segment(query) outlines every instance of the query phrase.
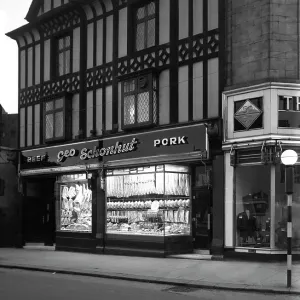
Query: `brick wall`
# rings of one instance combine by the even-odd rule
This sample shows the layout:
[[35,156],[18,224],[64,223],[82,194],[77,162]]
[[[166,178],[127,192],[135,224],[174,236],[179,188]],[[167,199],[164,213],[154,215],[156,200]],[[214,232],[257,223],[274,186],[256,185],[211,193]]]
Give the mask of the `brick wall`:
[[268,81],[299,82],[299,1],[295,0],[226,0],[225,27],[226,87],[229,88],[250,85]]

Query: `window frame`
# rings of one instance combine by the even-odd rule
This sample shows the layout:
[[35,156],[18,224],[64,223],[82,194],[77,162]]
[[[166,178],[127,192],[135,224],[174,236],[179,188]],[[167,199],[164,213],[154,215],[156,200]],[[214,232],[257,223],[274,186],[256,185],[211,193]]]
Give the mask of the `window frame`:
[[[63,34],[55,36],[52,40],[52,51],[51,49],[53,62],[52,67],[52,78],[55,78],[65,76],[71,74],[73,70],[72,62],[73,58],[73,38],[72,33],[68,32],[66,32]],[[70,45],[60,50],[59,47],[59,41],[66,38],[69,37],[70,41]],[[64,53],[64,58],[63,62],[64,66],[64,70],[63,73],[60,73],[59,62],[59,57],[60,53]],[[65,68],[66,62],[65,64],[66,58],[65,52],[69,51],[69,70],[70,71],[66,72]]]
[[[71,139],[72,129],[72,115],[71,111],[72,107],[72,98],[70,93],[64,92],[65,93],[60,93],[50,98],[47,98],[42,101],[43,108],[43,139],[44,143],[49,143]],[[62,136],[56,137],[55,136],[55,118],[53,118],[53,137],[51,138],[46,138],[46,115],[50,115],[51,114],[54,116],[56,112],[60,112],[62,111],[63,113],[63,130],[62,128],[63,133]],[[63,104],[62,107],[57,109],[55,107],[51,110],[50,111],[46,111],[46,103],[53,102],[55,103],[55,101],[61,99]]]
[[[156,126],[158,121],[158,106],[159,108],[158,99],[158,90],[157,83],[158,85],[156,74],[152,72],[146,73],[128,77],[122,79],[121,84],[121,124],[122,130],[128,130],[132,129],[149,127]],[[142,122],[138,122],[138,95],[144,92],[149,92],[149,121]],[[134,124],[125,124],[124,120],[125,114],[124,107],[125,109],[125,97],[130,95],[134,95],[134,105],[135,109]],[[142,77],[147,77],[148,85],[147,89],[143,90],[139,88],[138,81]],[[125,92],[125,83],[133,80],[135,83],[135,90],[133,91]],[[156,109],[154,112],[154,101],[156,101]],[[154,86],[153,81],[156,80],[156,87]]]
[[[129,7],[128,20],[128,53],[132,53],[142,51],[144,51],[153,47],[157,46],[159,42],[159,4],[158,0],[147,0],[145,1],[136,1],[136,3],[132,4]],[[142,19],[146,22],[146,25],[149,20],[154,19],[155,28],[154,39],[154,45],[147,47],[147,43],[148,39],[146,34],[144,37],[145,39],[144,43],[145,47],[142,49],[137,50],[136,44],[137,28],[137,24],[142,22],[137,20],[137,12],[139,8],[147,6],[147,5],[152,2],[153,2],[155,6],[155,10],[154,14],[150,18],[147,14],[147,17]],[[147,26],[145,26],[144,32],[147,32]],[[131,29],[133,28],[134,30]]]

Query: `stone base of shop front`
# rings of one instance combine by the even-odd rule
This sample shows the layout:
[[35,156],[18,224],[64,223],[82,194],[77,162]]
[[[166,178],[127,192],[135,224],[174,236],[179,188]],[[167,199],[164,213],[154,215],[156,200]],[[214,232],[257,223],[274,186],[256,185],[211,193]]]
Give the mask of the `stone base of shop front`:
[[107,234],[106,239],[104,251],[105,254],[124,255],[138,256],[157,257],[164,257],[171,254],[189,253],[193,253],[192,237],[188,236],[158,236],[136,235],[111,234]]
[[[250,261],[255,261],[268,262],[272,261],[277,262],[282,262],[287,260],[287,255],[286,251],[273,249],[273,250],[269,249],[249,248],[250,249],[232,248],[225,248],[224,251],[224,258],[227,259],[234,259],[234,260],[238,259]],[[300,260],[300,249],[294,249],[293,252],[293,261],[295,261],[299,262]]]
[[95,253],[96,251],[96,239],[91,236],[93,235],[89,233],[85,233],[63,232],[57,232],[56,235],[56,250],[61,251],[83,252],[90,253]]

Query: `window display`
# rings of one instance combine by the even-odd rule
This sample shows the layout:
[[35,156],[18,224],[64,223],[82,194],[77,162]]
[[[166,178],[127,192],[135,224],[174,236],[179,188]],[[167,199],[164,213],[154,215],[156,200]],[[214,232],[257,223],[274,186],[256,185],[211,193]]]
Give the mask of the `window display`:
[[190,176],[188,167],[164,165],[160,166],[144,168],[117,170],[107,172],[107,233],[150,235],[190,235]]
[[236,168],[236,234],[237,240],[236,245],[239,247],[253,247],[257,248],[264,247],[270,248],[270,201],[268,193],[270,189],[270,167],[266,166],[253,166],[249,167],[240,167]]
[[75,181],[71,181],[61,182],[58,184],[59,188],[60,210],[60,218],[58,224],[58,230],[69,231],[91,232],[92,224],[92,192],[88,185],[88,179],[81,179],[81,181],[79,176],[79,179]]

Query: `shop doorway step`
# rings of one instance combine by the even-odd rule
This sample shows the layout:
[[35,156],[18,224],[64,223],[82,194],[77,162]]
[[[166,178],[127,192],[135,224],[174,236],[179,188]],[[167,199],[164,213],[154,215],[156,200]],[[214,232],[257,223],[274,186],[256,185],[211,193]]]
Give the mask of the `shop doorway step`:
[[45,246],[44,243],[26,243],[23,247],[23,249],[34,250],[45,250],[50,251],[48,250],[52,251],[51,250],[55,251],[55,245],[51,246]]
[[203,260],[210,260],[212,259],[212,255],[209,254],[209,250],[197,250],[199,249],[193,251],[193,253],[181,254],[179,254],[169,255],[168,258],[173,258],[186,259]]

